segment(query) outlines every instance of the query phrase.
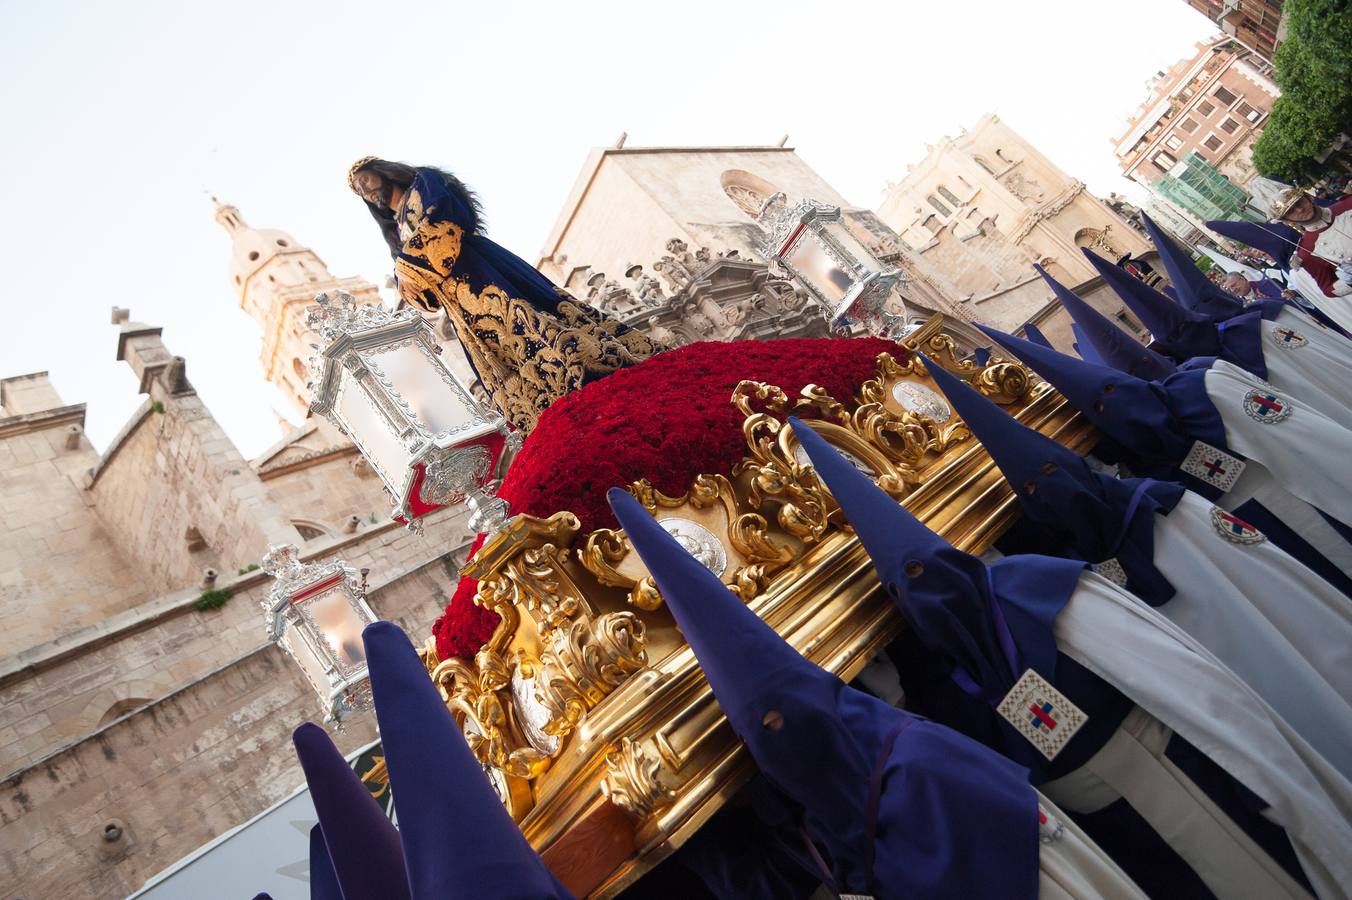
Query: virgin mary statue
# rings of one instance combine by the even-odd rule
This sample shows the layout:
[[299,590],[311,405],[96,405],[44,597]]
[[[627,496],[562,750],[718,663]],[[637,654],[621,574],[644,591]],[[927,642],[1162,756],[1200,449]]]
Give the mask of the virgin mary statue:
[[400,297],[427,313],[446,312],[481,382],[506,420],[519,430],[529,433],[548,404],[593,380],[643,360],[663,348],[649,338],[563,292],[527,262],[483,235],[480,201],[456,176],[436,168],[416,167],[367,156],[350,167],[348,184],[366,203],[391,249]]

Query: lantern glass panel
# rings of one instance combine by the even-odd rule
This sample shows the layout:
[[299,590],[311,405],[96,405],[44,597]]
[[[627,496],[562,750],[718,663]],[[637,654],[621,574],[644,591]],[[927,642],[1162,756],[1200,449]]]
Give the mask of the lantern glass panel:
[[432,434],[444,434],[461,430],[478,419],[474,409],[467,406],[452,385],[452,377],[441,361],[421,344],[416,342],[389,347],[367,354],[367,362],[384,376],[407,404],[416,420]]
[[383,414],[375,407],[374,402],[354,379],[344,372],[336,412],[343,422],[345,429],[357,440],[368,459],[379,471],[386,484],[402,488],[410,462],[408,451]]
[[331,685],[330,671],[327,661],[322,659],[300,631],[296,622],[292,621],[287,626],[279,641],[301,667],[311,684],[321,696],[326,695]]
[[354,599],[340,586],[335,586],[297,602],[295,606],[303,618],[312,626],[315,639],[326,641],[328,650],[336,661],[340,676],[345,679],[353,675],[366,661],[361,631],[369,622],[354,605]]
[[807,229],[783,255],[784,261],[796,272],[809,282],[830,303],[840,302],[856,281],[851,274],[828,255],[811,230]]
[[880,261],[854,235],[842,221],[826,225],[831,238],[841,245],[848,255],[852,256],[871,273],[884,271]]

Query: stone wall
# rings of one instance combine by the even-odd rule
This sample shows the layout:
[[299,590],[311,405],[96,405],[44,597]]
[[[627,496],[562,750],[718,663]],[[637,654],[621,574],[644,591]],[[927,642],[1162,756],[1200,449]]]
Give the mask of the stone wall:
[[[304,781],[290,746],[290,732],[303,721],[319,719],[319,703],[297,667],[275,646],[261,646],[261,617],[250,596],[229,602],[208,624],[181,622],[186,631],[200,630],[221,659],[194,680],[185,669],[175,679],[183,688],[106,725],[92,734],[0,782],[0,880],[6,898],[104,898],[126,896],[159,871],[286,796]],[[455,565],[443,554],[369,594],[376,614],[400,624],[419,645],[449,597]],[[345,753],[375,738],[373,716],[365,714],[349,719],[335,738]],[[368,556],[391,565],[399,551],[398,538]],[[109,823],[122,829],[117,841],[104,840]],[[143,652],[159,643],[153,638],[134,642]],[[85,689],[76,682],[68,687],[73,695]],[[123,641],[119,654],[136,651]]]
[[[77,483],[99,458],[83,435],[84,405],[64,406],[43,373],[0,382],[0,500],[0,622],[0,659],[92,624],[137,602],[144,593],[127,561],[95,515]],[[5,744],[17,738],[16,723],[0,717],[0,759],[6,755]],[[22,728],[38,727],[31,721]]]
[[[262,605],[272,581],[260,571],[221,576],[217,586],[231,593],[229,601],[217,610],[199,611],[194,605],[201,591],[195,587],[156,597],[53,642],[33,647],[2,661],[0,675],[0,774],[12,772],[72,741],[79,740],[118,713],[157,699],[255,648],[264,640]],[[338,556],[356,568],[370,568],[371,585],[377,585],[470,543],[463,509],[434,513],[422,536],[391,523],[370,527],[353,535],[340,535],[306,544],[303,554],[306,561]],[[454,588],[456,574],[448,569],[439,574],[442,610]],[[432,615],[410,632],[420,641],[430,634]]]
[[281,510],[269,503],[262,483],[194,391],[171,391],[161,375],[148,379],[149,404],[112,443],[91,476],[88,492],[98,515],[125,555],[134,562],[148,596],[199,583],[206,567],[229,572],[259,559],[271,543],[299,542],[299,536]]

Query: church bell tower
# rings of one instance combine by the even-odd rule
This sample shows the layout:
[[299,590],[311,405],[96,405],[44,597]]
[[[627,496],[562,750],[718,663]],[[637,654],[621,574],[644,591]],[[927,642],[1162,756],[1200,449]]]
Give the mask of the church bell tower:
[[358,277],[339,278],[331,274],[320,256],[281,230],[253,228],[246,223],[235,206],[216,202],[215,218],[231,238],[230,278],[242,308],[259,324],[262,334],[260,359],[267,379],[278,387],[302,413],[308,415],[310,393],[305,386],[308,379],[308,362],[316,336],[304,328],[305,311],[318,292],[348,291],[359,303],[381,305],[376,286]]

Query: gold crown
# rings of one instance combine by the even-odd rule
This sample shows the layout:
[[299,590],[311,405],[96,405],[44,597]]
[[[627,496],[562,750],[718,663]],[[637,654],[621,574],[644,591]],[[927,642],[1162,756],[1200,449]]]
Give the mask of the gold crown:
[[367,155],[357,160],[350,168],[348,172],[348,183],[351,190],[355,193],[359,193],[355,181],[355,177],[358,171],[372,162],[379,160],[379,157]]

